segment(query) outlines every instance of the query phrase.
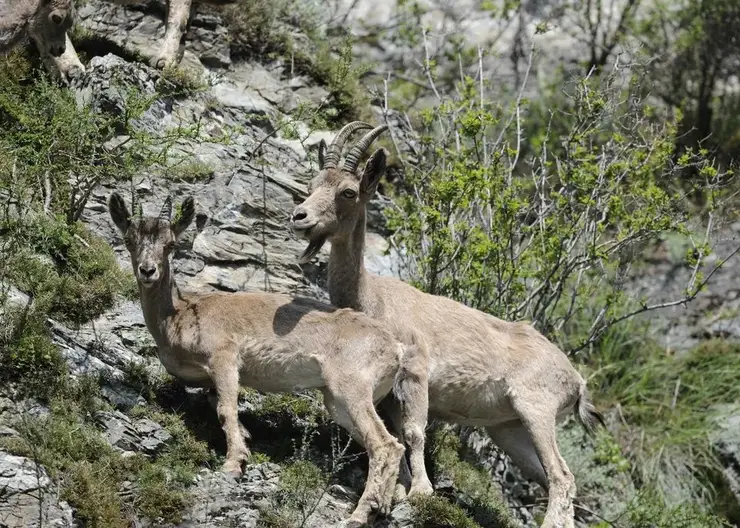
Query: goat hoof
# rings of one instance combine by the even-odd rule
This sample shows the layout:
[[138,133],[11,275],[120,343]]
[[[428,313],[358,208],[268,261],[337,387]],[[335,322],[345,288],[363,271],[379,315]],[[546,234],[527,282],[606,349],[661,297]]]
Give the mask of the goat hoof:
[[411,488],[409,492],[409,497],[422,496],[426,496],[433,495],[434,491],[433,487],[429,481],[419,484],[412,484]]
[[167,56],[158,56],[153,58],[151,62],[151,66],[155,68],[160,70],[164,69],[169,66],[175,64],[175,61],[171,57]]
[[227,461],[222,467],[221,472],[234,478],[235,479],[239,479],[243,473],[242,469],[243,461],[239,460],[240,461]]

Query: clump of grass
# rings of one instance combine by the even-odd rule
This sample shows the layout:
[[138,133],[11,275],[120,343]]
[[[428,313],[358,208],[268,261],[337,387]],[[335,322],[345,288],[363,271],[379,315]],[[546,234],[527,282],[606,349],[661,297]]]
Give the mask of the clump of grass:
[[196,160],[172,165],[166,169],[166,174],[168,178],[187,183],[193,183],[209,181],[214,176],[214,171],[208,164]]
[[262,417],[270,417],[274,419],[288,418],[290,421],[301,420],[315,422],[327,416],[316,391],[310,394],[269,393],[264,396],[259,407],[256,412],[257,416]]
[[[633,528],[721,528],[731,526],[726,522],[713,514],[703,511],[698,505],[690,503],[671,506],[666,504],[659,493],[653,488],[647,488],[638,495],[625,513],[624,525]],[[596,528],[607,528],[610,524],[603,522],[596,525]]]
[[157,82],[157,90],[161,95],[168,96],[188,97],[206,90],[207,84],[201,75],[194,71],[186,69],[181,66],[175,65],[171,65],[166,67],[161,71],[161,75]]
[[[96,395],[99,391],[93,379],[71,383],[52,400],[50,414],[42,417],[24,417],[17,426],[21,437],[1,440],[0,445],[11,452],[30,458],[46,467],[53,478],[60,482],[62,497],[76,509],[77,515],[88,527],[125,527],[130,525],[129,511],[158,523],[179,523],[188,498],[188,488],[192,483],[198,468],[213,462],[213,455],[204,443],[197,441],[177,416],[150,410],[137,409],[132,413],[134,417],[146,416],[163,424],[173,438],[156,459],[150,459],[140,454],[125,456],[110,446],[93,423],[91,414],[100,404]],[[135,483],[132,503],[125,502],[120,493],[125,481]]]
[[437,495],[419,496],[411,498],[410,502],[413,509],[414,517],[414,528],[420,528],[453,527],[460,528],[480,528],[480,525],[470,518],[462,508]]
[[78,420],[76,416],[63,413],[63,407],[53,407],[50,416],[35,418],[24,418],[18,428],[22,438],[5,440],[3,447],[13,453],[28,457],[45,466],[52,476],[61,483],[61,496],[75,507],[78,517],[90,527],[128,527],[117,486],[136,463],[142,462],[137,458],[125,459],[111,447],[93,425]]
[[736,405],[740,398],[740,388],[736,381],[740,375],[740,346],[717,340],[705,342],[690,352],[676,356],[668,353],[642,334],[633,332],[626,325],[606,335],[597,353],[592,354],[594,367],[590,383],[601,408],[615,408],[618,404],[622,419],[627,425],[617,430],[617,437],[631,463],[632,472],[637,481],[654,487],[668,504],[694,503],[705,508],[711,508],[718,489],[711,483],[723,481],[718,476],[722,469],[709,438],[721,405]]
[[484,521],[500,528],[514,527],[515,524],[499,490],[487,471],[465,460],[465,453],[459,438],[452,428],[442,427],[437,430],[433,437],[433,445],[435,472],[447,475],[452,479],[458,494],[470,499],[466,505],[471,516],[478,521]]

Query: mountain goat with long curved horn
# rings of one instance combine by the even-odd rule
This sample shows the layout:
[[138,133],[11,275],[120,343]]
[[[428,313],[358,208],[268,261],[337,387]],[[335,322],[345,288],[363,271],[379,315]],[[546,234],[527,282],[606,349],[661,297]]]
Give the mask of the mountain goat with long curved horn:
[[[326,241],[331,242],[328,276],[328,287],[332,304],[361,311],[386,324],[403,343],[405,336],[413,335],[428,355],[429,415],[458,424],[485,427],[494,442],[507,453],[525,474],[548,490],[549,500],[543,528],[574,527],[573,499],[576,491],[574,478],[559,452],[556,439],[556,423],[571,412],[590,430],[604,421],[589,400],[584,380],[573,367],[565,354],[529,324],[507,322],[444,297],[427,294],[397,279],[372,275],[363,267],[367,203],[373,196],[386,165],[386,152],[382,149],[375,150],[361,170],[358,163],[375,139],[388,128],[384,125],[374,128],[367,123],[355,122],[344,127],[329,148],[322,139],[319,148],[319,173],[310,181],[308,198],[293,210],[291,228],[310,242],[300,261],[308,261],[316,255]],[[368,131],[349,151],[341,165],[339,159],[342,148],[351,133],[363,129]],[[411,457],[422,442],[410,445]]]

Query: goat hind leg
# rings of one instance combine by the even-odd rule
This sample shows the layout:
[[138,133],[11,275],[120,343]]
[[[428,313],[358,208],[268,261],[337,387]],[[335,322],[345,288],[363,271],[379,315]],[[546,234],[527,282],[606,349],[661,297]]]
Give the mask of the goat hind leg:
[[487,427],[486,430],[494,443],[507,454],[524,476],[536,482],[547,492],[548,486],[547,476],[538,456],[530,434],[519,420],[513,422]]
[[[394,429],[402,432],[402,438],[408,447],[411,467],[411,480],[408,496],[425,495],[431,495],[434,490],[427,474],[424,458],[425,432],[428,414],[428,391],[425,385],[418,387],[418,392],[401,404],[396,401],[392,400],[385,404],[385,408],[393,423]],[[399,472],[401,482],[405,487],[406,483],[404,477],[408,478],[402,471],[409,471],[406,458],[402,457]],[[396,495],[397,499],[399,494],[397,489]]]
[[548,498],[548,505],[542,528],[573,528],[575,524],[573,501],[576,491],[575,480],[558,450],[556,434],[556,411],[550,404],[540,397],[525,402],[513,400],[512,404],[520,418],[524,427],[528,434],[543,468],[547,480]]
[[[381,417],[385,418],[389,421],[391,426],[389,430],[394,437],[400,441],[403,441],[402,433],[403,429],[402,421],[399,404],[389,395],[378,404],[378,410]],[[412,486],[412,475],[411,470],[405,456],[402,456],[399,465],[399,477],[395,486],[394,497],[394,502],[400,502],[405,499]]]
[[399,426],[405,441],[409,449],[409,457],[411,465],[412,481],[409,495],[432,495],[433,487],[428,477],[424,459],[425,435],[429,411],[428,362],[428,351],[425,345],[406,345],[401,367],[397,376],[394,392],[400,403],[400,409],[401,413]]

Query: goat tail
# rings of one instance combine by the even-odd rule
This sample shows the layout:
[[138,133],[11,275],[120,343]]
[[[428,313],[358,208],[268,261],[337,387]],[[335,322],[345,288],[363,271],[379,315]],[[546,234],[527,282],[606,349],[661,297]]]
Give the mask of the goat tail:
[[576,417],[589,434],[593,434],[599,426],[606,427],[606,424],[603,416],[596,408],[590,400],[585,383],[583,383],[576,403]]

